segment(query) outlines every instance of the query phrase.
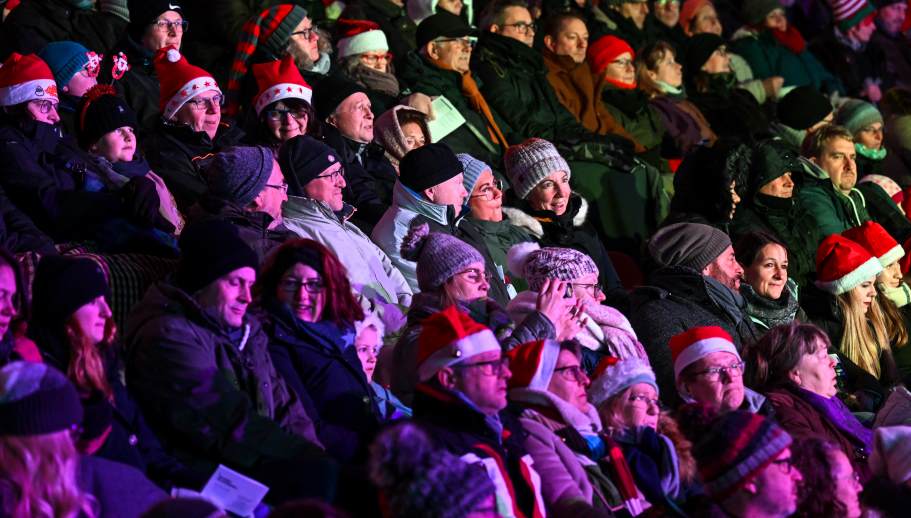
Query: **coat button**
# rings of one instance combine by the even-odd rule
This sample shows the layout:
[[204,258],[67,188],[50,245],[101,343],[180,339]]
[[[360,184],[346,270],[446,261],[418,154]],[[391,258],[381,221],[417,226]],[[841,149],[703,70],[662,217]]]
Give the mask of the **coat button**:
[[267,382],[263,382],[263,388],[268,389],[269,387],[269,383]]
[[128,442],[130,446],[136,446],[138,443],[138,439],[136,435],[135,434],[131,434],[128,439]]

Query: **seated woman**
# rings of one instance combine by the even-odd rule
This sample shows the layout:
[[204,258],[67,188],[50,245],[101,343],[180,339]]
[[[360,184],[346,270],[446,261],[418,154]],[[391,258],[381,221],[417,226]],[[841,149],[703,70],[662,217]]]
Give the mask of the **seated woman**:
[[882,114],[873,104],[859,99],[849,99],[837,110],[834,123],[846,128],[854,137],[854,144],[857,154],[856,159],[857,175],[860,179],[870,174],[883,174],[887,151],[884,145],[884,123]]
[[263,326],[270,339],[269,352],[273,363],[292,391],[301,399],[310,416],[314,418],[318,437],[333,457],[346,461],[365,456],[367,447],[380,422],[379,410],[373,399],[373,392],[356,352],[354,323],[364,318],[363,310],[354,296],[344,268],[330,251],[314,240],[297,239],[286,242],[275,250],[265,264],[257,283],[256,294],[263,313]]
[[387,388],[374,381],[373,377],[383,344],[385,328],[383,321],[374,312],[366,311],[364,319],[355,322],[356,335],[354,344],[365,375],[374,393],[374,398],[378,407],[383,420],[393,420],[412,416],[412,410],[406,406]]
[[392,58],[386,36],[377,23],[367,20],[340,18],[334,26],[339,40],[335,43],[337,48],[337,73],[364,88],[370,100],[374,115],[377,116],[393,106],[400,93],[401,89],[393,67]]
[[396,105],[379,115],[374,122],[374,142],[381,146],[385,151],[385,155],[398,174],[400,161],[407,152],[431,142],[431,138],[427,123],[428,117],[423,112],[405,105]]
[[28,308],[24,280],[18,261],[4,248],[0,246],[0,303],[0,367],[12,362],[21,360],[38,362],[42,361],[40,353],[32,341],[16,335],[18,326],[28,318]]
[[45,256],[38,265],[32,290],[32,313],[27,333],[40,349],[45,362],[65,372],[78,391],[86,417],[82,424],[83,433],[76,438],[76,444],[81,452],[132,466],[145,473],[162,488],[183,487],[201,490],[211,473],[192,470],[165,452],[154,433],[149,429],[141,412],[122,381],[121,373],[123,368],[110,306],[107,301],[110,296],[107,282],[100,266],[91,259],[62,256]]
[[[847,518],[860,518],[865,510],[860,501],[860,492],[865,489],[849,459],[838,445],[830,441],[817,438],[798,438],[792,451],[793,468],[800,472],[803,482],[799,487],[800,495],[796,516],[835,516]],[[831,488],[827,491],[820,491],[819,488]]]
[[830,342],[822,330],[810,324],[791,323],[772,329],[756,343],[747,345],[744,351],[747,366],[746,379],[750,386],[766,395],[774,411],[776,421],[795,438],[815,437],[835,442],[865,481],[868,477],[867,459],[872,451],[873,439],[872,431],[862,425],[837,395],[838,391],[835,362],[829,355]]
[[251,131],[255,136],[254,143],[269,146],[276,155],[281,145],[288,140],[299,135],[319,135],[319,122],[311,103],[313,90],[302,77],[291,56],[289,55],[281,60],[251,65],[253,73],[260,91],[252,105],[256,115],[255,130]]
[[[585,508],[605,511],[625,508],[631,515],[638,515],[647,506],[641,492],[632,481],[627,481],[602,468],[602,459],[609,456],[618,445],[605,437],[597,410],[588,401],[586,390],[590,382],[580,364],[579,346],[573,341],[557,342],[550,340],[539,340],[518,346],[507,353],[512,377],[508,380],[509,399],[521,408],[520,420],[527,433],[525,445],[542,480],[542,495],[551,512],[557,514],[569,512],[573,501],[582,501]],[[622,453],[619,459],[611,455],[610,460],[622,461]]]
[[776,326],[789,323],[795,320],[806,321],[806,316],[798,303],[798,287],[795,281],[789,277],[789,253],[784,244],[770,234],[761,231],[748,233],[739,239],[735,247],[736,260],[744,267],[743,281],[740,286],[740,293],[746,301],[746,312],[759,330],[766,331]]
[[540,291],[546,282],[566,282],[568,287],[567,293],[579,301],[581,313],[584,319],[584,327],[572,336],[557,335],[557,340],[577,340],[582,346],[582,360],[586,372],[591,373],[604,355],[619,358],[638,358],[647,362],[648,358],[631,325],[624,315],[615,308],[602,304],[606,297],[598,280],[598,269],[590,257],[576,250],[565,248],[540,248],[536,243],[522,243],[513,247],[509,254],[509,263],[512,274],[528,282],[529,289],[518,294],[507,306],[507,310],[514,321],[520,321],[535,310]]
[[741,199],[737,190],[743,190],[747,149],[737,141],[730,139],[725,139],[710,146],[698,146],[683,160],[673,178],[675,196],[671,199],[670,212],[662,223],[662,227],[677,223],[700,223],[713,226],[726,231]]

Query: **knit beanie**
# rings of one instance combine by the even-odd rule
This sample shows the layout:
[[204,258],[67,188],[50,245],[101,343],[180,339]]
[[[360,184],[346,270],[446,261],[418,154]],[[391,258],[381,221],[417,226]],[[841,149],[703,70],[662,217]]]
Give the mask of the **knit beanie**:
[[793,89],[779,100],[777,107],[778,118],[781,123],[796,130],[806,130],[825,119],[833,110],[830,99],[812,86],[804,85]]
[[55,82],[61,88],[65,87],[76,74],[88,64],[90,51],[79,43],[71,41],[55,41],[47,44],[38,54],[41,59],[45,61],[53,73]]
[[593,74],[596,78],[600,78],[609,64],[625,53],[631,53],[631,59],[635,59],[635,52],[629,44],[624,40],[613,35],[606,35],[598,39],[588,47],[587,56],[589,64]]
[[254,100],[255,114],[260,115],[265,108],[271,104],[286,99],[299,99],[311,104],[313,91],[309,84],[304,80],[292,57],[288,55],[282,59],[253,65],[252,70],[258,86],[259,92]]
[[128,33],[135,43],[140,43],[148,27],[157,20],[157,18],[167,11],[174,11],[178,13],[183,17],[183,12],[179,2],[174,0],[127,0],[130,21],[127,28]]
[[251,203],[265,188],[273,168],[273,153],[269,148],[262,146],[235,146],[223,150],[216,154],[204,172],[209,194],[244,207]]
[[367,52],[388,52],[389,48],[386,37],[378,24],[372,21],[341,18],[336,21],[338,58],[340,59],[351,56],[355,56]]
[[262,55],[267,60],[275,60],[283,56],[292,32],[308,14],[302,6],[288,4],[279,4],[266,9],[248,19],[243,26],[236,45],[231,67],[229,71],[227,91],[228,101],[226,113],[234,115],[239,107],[242,82],[247,73],[249,64],[254,55]]
[[767,15],[774,10],[782,7],[779,0],[744,0],[741,9],[740,18],[746,25],[755,26],[761,25]]
[[313,106],[317,115],[321,121],[325,121],[330,115],[334,114],[339,105],[350,96],[356,93],[367,93],[365,89],[360,85],[338,74],[332,74],[323,79],[314,87],[313,102]]
[[505,353],[509,360],[509,365],[512,375],[508,382],[508,389],[524,388],[542,391],[547,391],[550,381],[553,376],[561,349],[558,342],[548,339],[525,343]]
[[449,147],[442,143],[430,143],[410,151],[400,160],[399,173],[399,181],[406,187],[417,193],[438,185],[464,172],[462,164]]
[[0,436],[34,436],[74,429],[82,421],[83,411],[79,396],[75,388],[65,375],[50,365],[39,363],[18,361],[7,364],[0,371]]
[[481,174],[485,171],[491,171],[491,167],[483,161],[477,159],[466,153],[460,153],[456,155],[463,168],[463,184],[466,190],[470,195],[473,191]]
[[425,222],[411,226],[401,245],[401,254],[404,259],[416,262],[416,274],[420,291],[433,291],[439,289],[445,282],[475,263],[485,263],[484,258],[474,247],[455,237],[448,234],[437,232],[430,232],[429,227]]
[[592,374],[592,382],[588,389],[588,397],[592,405],[598,407],[621,392],[634,385],[645,383],[654,387],[658,391],[656,377],[650,365],[644,360],[634,357],[619,359],[612,357],[606,357],[601,360]]
[[502,351],[501,347],[492,331],[485,326],[473,320],[466,314],[460,311],[453,305],[426,318],[422,323],[418,341],[417,363],[418,367],[418,379],[423,382],[428,381],[442,368],[458,364],[474,356],[491,351]]
[[281,169],[289,186],[288,193],[293,196],[306,196],[304,189],[307,184],[321,174],[328,168],[339,161],[334,149],[322,142],[306,135],[300,135],[286,141],[281,147],[279,151],[278,161]]
[[814,284],[819,288],[833,295],[846,293],[865,280],[880,273],[883,269],[878,259],[872,256],[867,250],[857,243],[839,234],[832,234],[825,238],[818,247],[816,258],[817,279]]
[[895,484],[905,484],[911,477],[911,426],[890,426],[875,428],[874,437],[873,451],[870,457],[870,468],[873,475],[886,477]]
[[58,89],[53,74],[48,66],[41,58],[34,54],[23,55],[13,52],[0,67],[0,106],[13,106],[35,100],[50,100],[58,103]]
[[697,13],[706,5],[714,5],[711,0],[684,0],[680,8],[679,23],[682,29],[686,32],[691,31],[691,24]]
[[671,337],[668,345],[672,356],[675,378],[679,383],[681,374],[686,367],[715,352],[728,352],[740,359],[740,355],[729,333],[719,326],[702,326],[695,327]]
[[88,90],[81,100],[77,112],[78,116],[76,132],[79,145],[84,149],[88,149],[97,142],[105,135],[122,127],[138,128],[138,123],[136,115],[123,98],[119,97],[113,87],[103,84],[98,84]]
[[849,99],[839,108],[835,118],[835,124],[845,127],[852,135],[856,135],[862,129],[876,122],[883,123],[884,121],[882,115],[876,107],[870,103],[859,99]]
[[829,4],[832,11],[833,20],[842,32],[846,32],[866,19],[875,13],[875,8],[865,0],[829,0]]
[[724,39],[720,36],[713,33],[700,33],[689,38],[686,47],[683,63],[684,69],[684,73],[691,77],[699,72],[715,51],[725,43]]
[[697,223],[677,223],[660,229],[648,242],[648,250],[651,257],[661,266],[685,266],[701,272],[731,245],[730,237],[719,229],[708,225]]
[[878,259],[882,267],[884,268],[896,262],[904,256],[905,252],[901,245],[878,223],[871,221],[867,221],[861,225],[847,230],[842,233],[844,237],[860,245],[874,257]]
[[507,253],[507,265],[511,273],[515,276],[526,280],[531,291],[539,291],[547,279],[566,281],[571,281],[590,274],[599,275],[598,265],[587,255],[572,248],[550,247],[541,248],[536,242],[523,242],[512,246]]
[[716,501],[720,501],[732,494],[764,469],[793,442],[791,436],[771,419],[750,412],[738,410],[726,413],[716,419],[695,442],[692,452],[697,462],[706,493]]
[[236,227],[224,219],[212,218],[192,223],[186,226],[179,239],[179,245],[181,256],[174,279],[177,286],[189,294],[195,293],[222,277],[240,268],[247,267],[257,270],[259,266],[258,256],[239,235]]
[[110,293],[107,277],[98,262],[84,257],[45,255],[38,264],[32,288],[32,322],[48,328],[56,328],[63,325],[79,308],[101,296],[106,296],[110,302]]
[[553,172],[558,171],[565,171],[567,175],[571,174],[570,167],[551,142],[537,138],[531,138],[520,144],[508,148],[505,157],[505,163],[506,173],[517,196],[524,200],[538,184]]
[[200,94],[209,91],[221,92],[214,78],[206,71],[189,63],[183,55],[173,45],[158,50],[153,61],[160,84],[160,93],[159,106],[163,119],[170,121],[185,103]]

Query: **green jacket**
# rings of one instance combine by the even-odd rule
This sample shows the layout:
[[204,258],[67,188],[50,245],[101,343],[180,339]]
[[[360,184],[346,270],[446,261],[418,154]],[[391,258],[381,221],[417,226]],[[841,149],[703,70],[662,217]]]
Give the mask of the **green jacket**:
[[639,143],[647,150],[653,149],[661,145],[663,138],[667,131],[662,118],[657,109],[652,106],[643,92],[637,89],[623,90],[605,82],[601,94],[601,99],[611,114],[632,136]]
[[757,32],[741,29],[732,38],[731,49],[745,59],[749,64],[755,78],[762,79],[775,76],[784,77],[784,86],[798,86],[809,85],[825,93],[844,93],[844,88],[839,80],[819,62],[815,56],[807,50],[796,54],[778,43],[769,31]]
[[806,160],[801,159],[804,169],[806,185],[798,192],[798,197],[817,224],[820,240],[832,234],[841,233],[846,230],[857,226],[871,219],[867,211],[865,198],[859,190],[853,188],[847,196],[842,193],[836,188],[827,174],[820,168]]
[[[529,242],[534,240],[526,231],[510,222],[506,217],[500,222],[481,220],[468,216],[461,221],[459,228],[465,230],[469,228],[473,229],[475,235],[479,236],[486,248],[488,255],[496,267],[502,268],[507,278],[510,276],[507,265],[507,255],[509,250],[513,245],[523,242]],[[528,288],[523,279],[511,279],[511,283],[518,293]]]

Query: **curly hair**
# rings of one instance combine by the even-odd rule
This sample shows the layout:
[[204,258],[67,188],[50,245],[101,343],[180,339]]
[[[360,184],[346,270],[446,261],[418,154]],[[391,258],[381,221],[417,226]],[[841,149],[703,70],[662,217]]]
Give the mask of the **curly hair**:
[[799,503],[797,511],[793,516],[804,518],[828,517],[837,518],[846,516],[847,509],[832,493],[837,483],[834,477],[834,453],[842,451],[840,447],[832,442],[816,438],[804,438],[795,442],[791,449],[794,468],[798,469],[803,479],[799,492]]

